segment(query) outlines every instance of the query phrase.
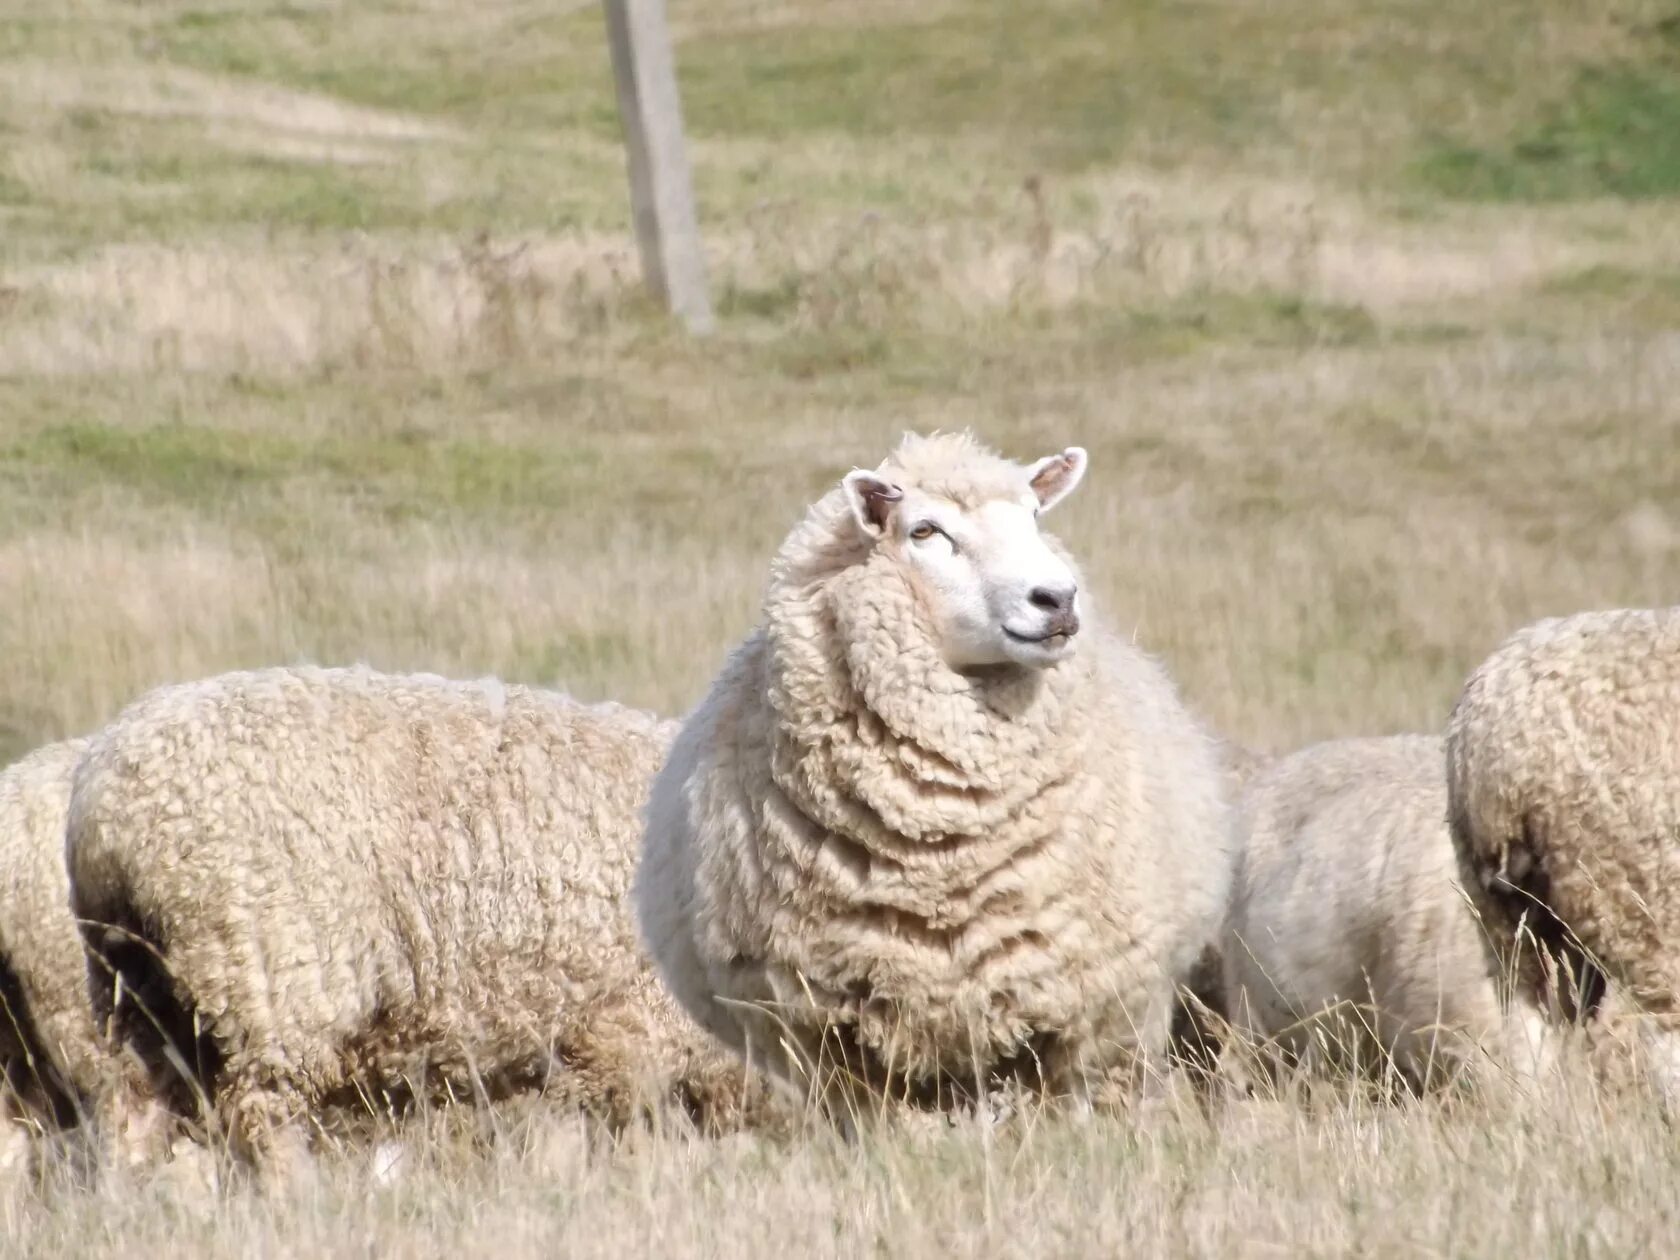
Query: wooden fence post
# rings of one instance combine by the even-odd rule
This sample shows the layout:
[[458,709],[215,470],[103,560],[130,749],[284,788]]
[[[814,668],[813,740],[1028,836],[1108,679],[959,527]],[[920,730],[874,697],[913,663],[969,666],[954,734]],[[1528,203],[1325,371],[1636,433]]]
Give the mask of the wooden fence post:
[[714,327],[683,133],[679,95],[664,0],[603,0],[620,114],[627,153],[633,219],[644,276],[653,294],[695,334],[705,334]]

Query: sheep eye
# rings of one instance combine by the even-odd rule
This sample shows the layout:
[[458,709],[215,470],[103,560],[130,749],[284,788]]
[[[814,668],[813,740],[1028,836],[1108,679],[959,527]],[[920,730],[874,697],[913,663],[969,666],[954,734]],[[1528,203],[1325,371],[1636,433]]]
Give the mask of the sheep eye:
[[932,537],[938,531],[935,526],[928,522],[920,522],[909,531],[909,537],[915,541],[924,541]]

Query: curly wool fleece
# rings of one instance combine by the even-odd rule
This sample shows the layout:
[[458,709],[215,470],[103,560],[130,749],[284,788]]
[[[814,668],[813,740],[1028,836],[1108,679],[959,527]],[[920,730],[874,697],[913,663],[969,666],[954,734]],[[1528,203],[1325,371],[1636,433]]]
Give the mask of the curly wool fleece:
[[[1622,990],[1622,1000],[1680,1027],[1680,608],[1594,612],[1538,622],[1514,634],[1472,673],[1454,709],[1447,738],[1451,827],[1469,886],[1507,968],[1523,916],[1542,944],[1574,956],[1577,941]],[[1543,972],[1530,949],[1520,950],[1517,971],[1537,1001],[1545,999]]]
[[[1092,1079],[1136,1066],[1164,1047],[1176,988],[1217,935],[1232,875],[1234,839],[1217,751],[1151,658],[1091,627],[1074,655],[1041,672],[1009,667],[964,675],[946,666],[925,609],[892,551],[869,545],[838,489],[817,503],[776,554],[760,628],[738,649],[684,730],[654,785],[636,898],[644,932],[671,988],[700,1021],[742,1052],[801,1085],[832,1055],[876,1086],[990,1075],[1031,1056],[1053,1091],[1085,1094]],[[993,497],[1020,499],[1027,472],[962,436],[906,439],[879,475],[971,508]]]
[[0,772],[0,983],[0,1067],[8,1095],[23,1115],[40,1124],[69,1124],[104,1081],[103,1060],[93,1023],[81,937],[69,907],[69,882],[64,859],[64,835],[74,770],[87,741],[70,740],[43,747]]
[[[83,919],[139,932],[167,970],[175,999],[208,1027],[221,1060],[208,1083],[221,1117],[249,1154],[261,1156],[273,1131],[339,1097],[416,1087],[462,1096],[547,1084],[615,1113],[641,1089],[696,1085],[726,1093],[738,1073],[664,993],[636,937],[627,900],[646,789],[676,727],[616,705],[583,706],[560,695],[496,683],[309,668],[239,673],[155,691],[132,706],[94,740],[76,777],[67,850],[77,912]],[[117,1021],[130,1049],[156,1059],[143,1019]]]

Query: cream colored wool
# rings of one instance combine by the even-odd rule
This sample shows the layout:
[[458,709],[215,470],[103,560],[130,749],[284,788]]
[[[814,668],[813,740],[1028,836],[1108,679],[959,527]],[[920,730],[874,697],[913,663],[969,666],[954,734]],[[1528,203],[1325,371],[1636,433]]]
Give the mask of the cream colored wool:
[[103,1065],[88,998],[86,966],[81,937],[71,913],[64,855],[64,837],[74,769],[87,741],[70,740],[43,747],[0,772],[0,973],[0,1068],[19,1116],[45,1128],[73,1121],[101,1083]]
[[1227,992],[1236,1025],[1252,1038],[1266,1040],[1284,1061],[1380,1069],[1386,1055],[1413,1084],[1436,1085],[1489,1053],[1523,1072],[1536,1065],[1515,1051],[1533,1052],[1538,1036],[1535,1012],[1519,1008],[1508,1044],[1499,989],[1476,919],[1457,883],[1456,859],[1448,829],[1443,740],[1421,735],[1338,740],[1314,745],[1276,761],[1249,784],[1242,799],[1244,842],[1224,951]]
[[1518,919],[1546,945],[1568,947],[1571,935],[1604,970],[1626,1006],[1642,1009],[1670,1037],[1680,1026],[1680,608],[1596,612],[1538,622],[1511,636],[1471,675],[1453,711],[1447,736],[1451,827],[1471,887],[1503,964],[1518,974],[1547,1010],[1568,1011],[1549,1000],[1534,949],[1516,949]]
[[[1186,981],[1181,1008],[1176,1012],[1172,1032],[1172,1046],[1175,1057],[1209,1073],[1220,1058],[1225,1024],[1231,1020],[1222,952],[1222,940],[1210,944]],[[1273,757],[1229,739],[1218,739],[1218,752],[1225,771],[1225,789],[1228,799],[1237,800],[1246,786],[1272,763]]]
[[[519,687],[342,669],[301,668],[238,673],[156,691],[138,701],[93,741],[76,779],[67,845],[76,905],[84,919],[139,932],[168,968],[177,1000],[195,1009],[224,1059],[209,1083],[221,1120],[246,1152],[260,1157],[280,1127],[335,1102],[407,1086],[461,1098],[545,1084],[618,1115],[642,1087],[692,1090],[724,1112],[740,1101],[740,1070],[713,1049],[663,992],[635,937],[627,900],[645,791],[676,727],[642,713]],[[139,1020],[116,1021],[143,1054]]]
[[[901,562],[858,530],[841,489],[818,501],[775,556],[761,625],[734,654],[684,729],[653,789],[637,897],[642,927],[671,989],[708,1029],[797,1087],[817,1089],[843,1125],[860,1076],[876,1089],[997,1073],[1035,1056],[1051,1091],[1084,1096],[1105,1077],[1127,1081],[1164,1047],[1176,988],[1217,935],[1230,884],[1234,839],[1217,750],[1153,659],[1099,629],[1087,608],[1078,652],[1043,671],[1005,667],[968,675],[949,669]],[[993,497],[1020,498],[1027,473],[962,436],[906,439],[879,475],[972,508]],[[822,1069],[836,1060],[852,1069],[852,1081]]]

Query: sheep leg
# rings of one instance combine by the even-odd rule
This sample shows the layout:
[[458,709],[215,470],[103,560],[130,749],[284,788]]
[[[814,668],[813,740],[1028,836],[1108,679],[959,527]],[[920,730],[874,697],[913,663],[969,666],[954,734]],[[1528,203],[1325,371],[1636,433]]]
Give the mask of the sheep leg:
[[1658,1096],[1665,1112],[1672,1116],[1680,1112],[1680,1034],[1670,1019],[1645,1015],[1638,1019],[1638,1035],[1646,1078]]
[[769,1010],[743,1008],[743,1043],[748,1066],[764,1071],[778,1091],[800,1106],[820,1112],[847,1141],[855,1141],[869,1121],[877,1117],[881,1104],[829,1040],[818,1031],[789,1024]]
[[113,1073],[92,1109],[92,1122],[101,1165],[129,1170],[160,1165],[169,1155],[171,1138],[177,1118],[164,1101],[147,1084],[135,1079],[131,1072]]
[[1076,1115],[1089,1116],[1100,1106],[1128,1108],[1149,1096],[1159,1096],[1165,1087],[1164,1069],[1167,1065],[1174,1005],[1174,989],[1157,994],[1141,1012],[1128,1011],[1117,1004],[1106,1019],[1079,1036],[1054,1036],[1041,1052],[1041,1071],[1047,1096],[1065,1102]]
[[1264,1083],[1276,1087],[1283,1079],[1288,1051],[1268,1034],[1266,1023],[1256,1009],[1259,998],[1240,978],[1235,969],[1227,967],[1226,984],[1230,994],[1230,1027],[1220,1041],[1215,1076],[1234,1097],[1247,1097]]
[[1626,1053],[1638,1079],[1651,1089],[1665,1114],[1672,1119],[1680,1115],[1680,1013],[1673,1000],[1662,993],[1637,993],[1629,986],[1617,986],[1609,988],[1591,1029],[1595,1069],[1619,1082],[1623,1079],[1613,1064]]
[[0,1184],[28,1171],[32,1164],[36,1140],[29,1129],[23,1122],[20,1116],[0,1115]]
[[1556,1064],[1556,1036],[1541,1011],[1527,1003],[1514,1003],[1501,1028],[1502,1054],[1503,1065],[1520,1080],[1533,1082],[1549,1071]]
[[1088,1041],[1058,1038],[1051,1041],[1041,1053],[1042,1080],[1046,1095],[1081,1120],[1094,1116],[1099,1097],[1105,1086],[1118,1082],[1122,1100],[1128,1104],[1138,1092],[1141,1082],[1141,1061],[1128,1051],[1117,1065],[1100,1063]]
[[823,1037],[797,1037],[792,1045],[784,1034],[779,1057],[788,1080],[803,1089],[805,1105],[816,1109],[829,1120],[847,1142],[857,1142],[868,1123],[878,1115],[879,1103],[847,1063],[826,1052]]
[[232,1152],[248,1166],[256,1170],[265,1185],[276,1187],[287,1184],[313,1167],[306,1121],[309,1111],[307,1094],[279,1072],[259,1067],[233,1073],[217,1097],[216,1110]]

